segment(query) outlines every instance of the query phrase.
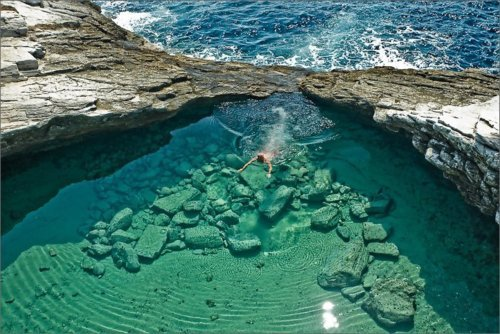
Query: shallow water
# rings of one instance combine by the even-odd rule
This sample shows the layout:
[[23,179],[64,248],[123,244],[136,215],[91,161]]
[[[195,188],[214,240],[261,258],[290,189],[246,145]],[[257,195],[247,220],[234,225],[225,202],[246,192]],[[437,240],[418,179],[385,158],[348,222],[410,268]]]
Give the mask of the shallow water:
[[[250,205],[232,207],[240,215],[239,230],[256,234],[262,240],[262,249],[257,253],[237,257],[224,248],[202,253],[187,249],[163,254],[153,261],[142,262],[139,273],[130,273],[115,266],[110,256],[99,260],[106,268],[101,279],[81,269],[81,260],[89,258],[82,249],[89,246],[85,234],[99,220],[109,221],[116,212],[128,207],[136,214],[148,207],[166,187],[184,187],[193,182],[190,170],[209,164],[216,169],[205,174],[218,175],[218,181],[207,185],[205,202],[214,205],[216,197],[229,199],[228,184],[245,184],[232,168],[227,167],[226,154],[238,153],[234,135],[212,117],[206,117],[193,124],[171,131],[172,121],[144,129],[135,141],[113,141],[114,134],[98,138],[103,147],[93,151],[88,141],[60,150],[57,159],[47,161],[50,154],[33,159],[28,166],[12,162],[5,167],[12,171],[2,180],[3,184],[29,184],[34,175],[53,175],[44,182],[53,184],[58,176],[80,167],[84,170],[56,193],[37,200],[41,204],[2,237],[2,332],[128,332],[288,332],[386,332],[390,330],[374,321],[360,306],[364,299],[352,303],[337,290],[325,290],[318,285],[316,278],[326,258],[344,244],[336,231],[324,232],[310,229],[311,212],[324,204],[302,200],[299,207],[289,204],[275,222],[269,222]],[[491,217],[485,217],[465,203],[454,187],[448,182],[413,149],[408,139],[367,126],[338,110],[322,107],[322,112],[336,123],[337,139],[308,147],[299,155],[275,168],[269,188],[273,189],[287,182],[285,165],[308,168],[301,182],[309,183],[315,169],[328,169],[353,201],[361,201],[381,191],[392,198],[394,205],[387,215],[356,219],[341,204],[343,226],[350,227],[353,239],[359,237],[363,220],[392,225],[393,231],[388,240],[399,247],[400,256],[396,258],[375,257],[366,274],[375,274],[379,277],[405,277],[423,290],[417,295],[414,325],[395,328],[404,331],[496,332],[498,327],[498,227]],[[114,160],[78,161],[90,159],[89,150],[96,157],[115,156],[112,152],[123,152],[118,163]],[[29,201],[40,194],[23,185],[23,201]],[[2,211],[15,210],[18,203],[4,200],[7,193],[2,194]],[[265,175],[264,167],[256,164],[247,171],[256,177]],[[106,171],[106,176],[91,175],[98,170]],[[142,156],[134,156],[138,152],[150,152]]]
[[245,61],[260,65],[276,64],[305,67],[318,70],[370,68],[376,66],[393,66],[399,68],[430,68],[460,70],[471,67],[497,72],[499,51],[498,36],[499,1],[493,1],[345,1],[209,1],[184,1],[146,0],[114,1],[98,0],[104,14],[110,17],[119,25],[138,34],[163,47],[169,52],[222,61]]

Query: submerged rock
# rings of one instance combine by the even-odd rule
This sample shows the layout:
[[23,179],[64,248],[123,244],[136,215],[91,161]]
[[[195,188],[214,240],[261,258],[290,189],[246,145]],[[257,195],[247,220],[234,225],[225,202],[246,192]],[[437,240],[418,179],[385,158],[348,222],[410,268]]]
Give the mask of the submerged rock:
[[360,240],[354,240],[336,249],[327,260],[325,265],[318,275],[317,280],[319,285],[324,288],[333,288],[338,287],[340,288],[359,284],[362,274],[366,268],[368,263],[368,254],[362,241]]
[[388,256],[394,257],[398,257],[400,253],[398,248],[395,244],[391,243],[390,243],[373,242],[368,244],[366,248],[370,254]]
[[184,231],[185,238],[184,239],[185,242],[189,247],[194,249],[199,248],[201,249],[206,248],[217,248],[222,247],[223,241],[217,228],[213,226],[198,226],[193,228],[189,228]]
[[366,222],[364,223],[363,224],[363,231],[362,229],[363,238],[366,242],[377,241],[383,241],[387,238],[389,233],[386,230],[383,225],[379,224],[375,224],[371,222]]
[[131,225],[132,221],[133,211],[129,208],[125,208],[114,215],[111,221],[107,230],[108,235],[109,234],[113,234],[112,233],[119,229],[125,230]]
[[337,227],[336,231],[340,238],[345,241],[349,241],[351,237],[351,233],[352,233],[349,227],[344,225],[342,225]]
[[97,258],[107,256],[111,251],[111,249],[112,247],[108,245],[98,244],[93,244],[88,248],[87,252],[90,256],[97,257]]
[[390,209],[392,202],[391,198],[386,195],[382,194],[379,194],[371,201],[365,205],[365,209],[366,213],[371,214],[378,214],[382,215],[387,214]]
[[172,216],[180,210],[185,202],[192,200],[197,197],[200,193],[199,189],[193,188],[188,188],[178,192],[162,198],[158,199],[153,203],[152,208],[162,211]]
[[195,212],[189,212],[181,211],[176,214],[173,217],[171,221],[174,224],[183,227],[191,227],[197,225],[199,221],[199,214]]
[[262,202],[259,207],[259,212],[266,217],[272,220],[278,216],[286,206],[290,199],[294,189],[283,185],[277,189],[273,192],[264,197]]
[[245,163],[242,159],[235,154],[230,153],[232,154],[227,154],[225,157],[226,166],[230,167],[234,169],[240,169]]
[[266,176],[267,171],[264,171],[263,167],[259,166],[251,165],[239,174],[241,179],[253,190],[256,191],[267,188],[271,182],[271,179]]
[[381,324],[385,326],[392,327],[399,324],[413,322],[415,311],[415,297],[417,290],[415,286],[409,281],[405,279],[378,279],[372,286],[368,299],[363,302],[362,307],[375,319]]
[[175,241],[168,243],[165,246],[165,248],[173,251],[182,250],[186,248],[186,244],[183,241],[179,240],[175,240]]
[[119,242],[128,243],[137,240],[137,236],[129,232],[119,229],[111,234],[110,239],[111,243]]
[[330,206],[325,206],[313,212],[311,219],[311,227],[321,230],[330,230],[336,227],[338,223],[340,218],[339,211],[336,207]]
[[356,286],[343,288],[341,291],[342,295],[352,302],[355,302],[361,298],[365,295],[365,291],[362,285],[358,285]]
[[140,265],[137,254],[133,248],[129,245],[121,242],[116,242],[113,246],[111,253],[114,262],[117,267],[120,268],[124,267],[127,271],[132,272],[136,272],[140,270]]
[[361,203],[352,203],[350,206],[350,211],[353,216],[359,219],[363,219],[368,217],[368,214],[366,213],[364,205]]
[[238,214],[231,210],[228,210],[216,216],[215,218],[217,221],[221,221],[227,224],[232,225],[238,224],[240,219]]
[[228,248],[234,253],[241,253],[253,251],[260,249],[261,245],[260,239],[255,235],[247,233],[237,234],[228,238]]
[[168,228],[160,226],[152,225],[148,225],[144,231],[142,235],[138,241],[135,247],[135,251],[138,256],[148,259],[154,259],[158,257],[167,240]]
[[308,199],[312,201],[320,201],[324,199],[330,191],[332,180],[330,171],[326,169],[319,169],[314,172],[313,182],[313,186],[308,195]]

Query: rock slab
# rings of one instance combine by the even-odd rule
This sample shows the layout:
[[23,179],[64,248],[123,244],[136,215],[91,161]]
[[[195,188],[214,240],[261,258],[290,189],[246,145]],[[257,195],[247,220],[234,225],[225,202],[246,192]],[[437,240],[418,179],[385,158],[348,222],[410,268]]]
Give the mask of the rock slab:
[[152,225],[148,225],[139,239],[135,247],[135,251],[139,257],[150,259],[154,259],[158,257],[166,242],[168,233],[168,228],[162,226]]

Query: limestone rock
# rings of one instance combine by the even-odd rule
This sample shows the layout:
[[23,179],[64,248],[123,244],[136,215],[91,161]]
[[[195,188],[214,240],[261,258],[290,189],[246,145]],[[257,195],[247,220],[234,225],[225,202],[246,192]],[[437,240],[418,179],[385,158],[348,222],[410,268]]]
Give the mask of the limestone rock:
[[111,251],[111,249],[112,247],[108,245],[98,244],[93,244],[88,248],[87,253],[91,256],[99,258],[102,257],[107,256]]
[[311,217],[311,227],[321,230],[328,230],[332,229],[336,227],[338,223],[340,218],[339,211],[336,207],[330,206],[325,206],[315,211],[314,211]]
[[409,281],[405,279],[378,279],[372,286],[368,299],[363,302],[362,307],[375,319],[381,324],[388,327],[393,327],[399,324],[406,323],[412,323],[415,312],[415,297],[417,290],[415,286]]
[[342,295],[352,302],[355,302],[361,298],[365,295],[365,291],[362,285],[358,285],[356,286],[343,288],[341,291]]
[[202,211],[203,207],[204,206],[202,201],[188,201],[183,204],[183,209],[188,212],[198,212]]
[[148,225],[139,239],[134,249],[138,256],[148,259],[154,259],[158,257],[166,242],[167,238],[168,228],[160,226],[152,225]]
[[131,225],[132,221],[133,211],[129,208],[125,208],[114,215],[109,224],[107,232],[108,234],[112,234],[114,232],[119,229],[125,230]]
[[117,242],[130,243],[133,241],[137,240],[137,236],[129,232],[119,229],[118,229],[110,235],[110,240],[113,244]]
[[191,227],[197,225],[199,221],[199,214],[195,212],[189,212],[181,211],[176,214],[173,217],[171,221],[174,224],[178,226],[185,227]]
[[152,205],[152,209],[153,208],[166,213],[171,216],[178,212],[182,207],[185,202],[190,201],[196,198],[200,193],[199,189],[193,188],[187,188],[169,196],[157,199]]
[[391,198],[386,195],[382,194],[378,195],[369,202],[365,207],[365,212],[369,214],[376,214],[383,215],[387,214],[390,209],[392,202]]
[[138,260],[138,257],[132,246],[121,242],[116,242],[113,246],[111,254],[115,265],[119,268],[124,267],[127,271],[132,272],[136,272],[140,270],[140,264]]
[[226,166],[230,167],[237,170],[241,168],[245,163],[242,159],[235,154],[230,153],[232,154],[227,154],[225,157]]
[[255,235],[247,233],[237,234],[228,238],[228,248],[234,253],[242,253],[254,251],[260,249],[261,245],[260,239]]
[[350,206],[350,211],[353,216],[359,219],[363,219],[367,217],[368,217],[368,215],[365,210],[364,205],[361,203],[352,203]]
[[319,285],[324,288],[341,288],[360,284],[361,276],[368,264],[368,254],[362,241],[360,240],[353,240],[350,242],[345,244],[341,247],[335,249],[331,255],[326,261],[325,265],[318,275],[317,280]]
[[231,210],[228,210],[216,216],[215,218],[217,221],[221,221],[227,224],[232,225],[238,224],[240,218],[238,214]]
[[253,194],[252,190],[248,187],[241,184],[238,184],[232,188],[231,191],[231,195],[233,198],[246,197],[250,198]]
[[267,172],[263,168],[262,166],[251,165],[244,170],[244,171],[239,174],[241,178],[252,190],[256,191],[267,188],[271,182],[270,178],[266,177]]
[[185,230],[185,237],[184,241],[190,248],[194,249],[213,248],[217,248],[222,247],[223,243],[222,239],[217,228],[213,226],[198,226],[193,228],[189,228]]
[[352,233],[349,227],[344,225],[340,225],[342,226],[338,226],[336,230],[337,233],[341,239],[347,242],[349,241],[351,237],[351,233]]
[[175,241],[168,243],[165,246],[165,248],[170,250],[177,251],[182,250],[186,248],[186,244],[183,241],[179,240],[175,240]]
[[367,245],[367,250],[370,254],[387,256],[394,257],[398,257],[399,255],[399,250],[397,246],[395,244],[391,243],[386,243],[372,242]]
[[259,207],[259,212],[266,217],[272,220],[278,216],[283,210],[288,203],[294,190],[295,189],[282,185],[273,192],[267,195],[262,202]]
[[[23,17],[18,13],[14,11],[6,10],[2,10],[0,21],[1,22],[0,37],[15,37],[26,36],[28,30],[27,25]],[[3,53],[2,56],[3,59]]]
[[330,190],[332,182],[331,173],[328,169],[319,169],[314,172],[313,183],[313,189],[309,192],[308,196],[309,200],[314,201],[319,201],[323,200]]
[[378,241],[383,241],[388,237],[388,233],[382,224],[375,224],[370,222],[366,222],[364,223],[363,224],[363,231],[362,229],[363,238],[365,242]]

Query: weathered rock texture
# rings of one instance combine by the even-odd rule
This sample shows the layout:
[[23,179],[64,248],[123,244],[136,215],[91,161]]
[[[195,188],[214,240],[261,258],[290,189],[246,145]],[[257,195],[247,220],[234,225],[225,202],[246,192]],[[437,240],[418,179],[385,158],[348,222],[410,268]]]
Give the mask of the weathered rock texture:
[[3,156],[53,147],[93,132],[136,127],[162,119],[173,117],[192,103],[208,101],[215,98],[265,97],[277,92],[291,92],[301,90],[310,97],[348,107],[374,119],[379,124],[393,130],[402,129],[411,134],[416,148],[458,186],[464,197],[487,214],[498,214],[498,171],[499,159],[498,116],[498,99],[492,100],[497,94],[498,77],[472,71],[458,72],[398,70],[390,68],[379,68],[363,71],[336,71],[328,73],[310,73],[301,69],[282,67],[261,68],[241,63],[222,63],[169,55],[134,34],[123,29],[101,14],[98,7],[85,0],[26,0],[22,1],[2,1],[1,8],[1,144]]
[[500,220],[498,205],[500,147],[498,106],[498,77],[477,71],[454,72],[427,70],[423,71],[411,70],[398,70],[391,68],[375,68],[363,71],[336,71],[328,73],[316,73],[308,76],[301,82],[301,90],[310,97],[342,107],[347,107],[351,110],[372,118],[378,124],[394,131],[401,129],[412,135],[412,144],[422,153],[429,162],[444,172],[445,177],[453,181],[466,199],[486,214],[491,215],[496,214],[496,221]]

